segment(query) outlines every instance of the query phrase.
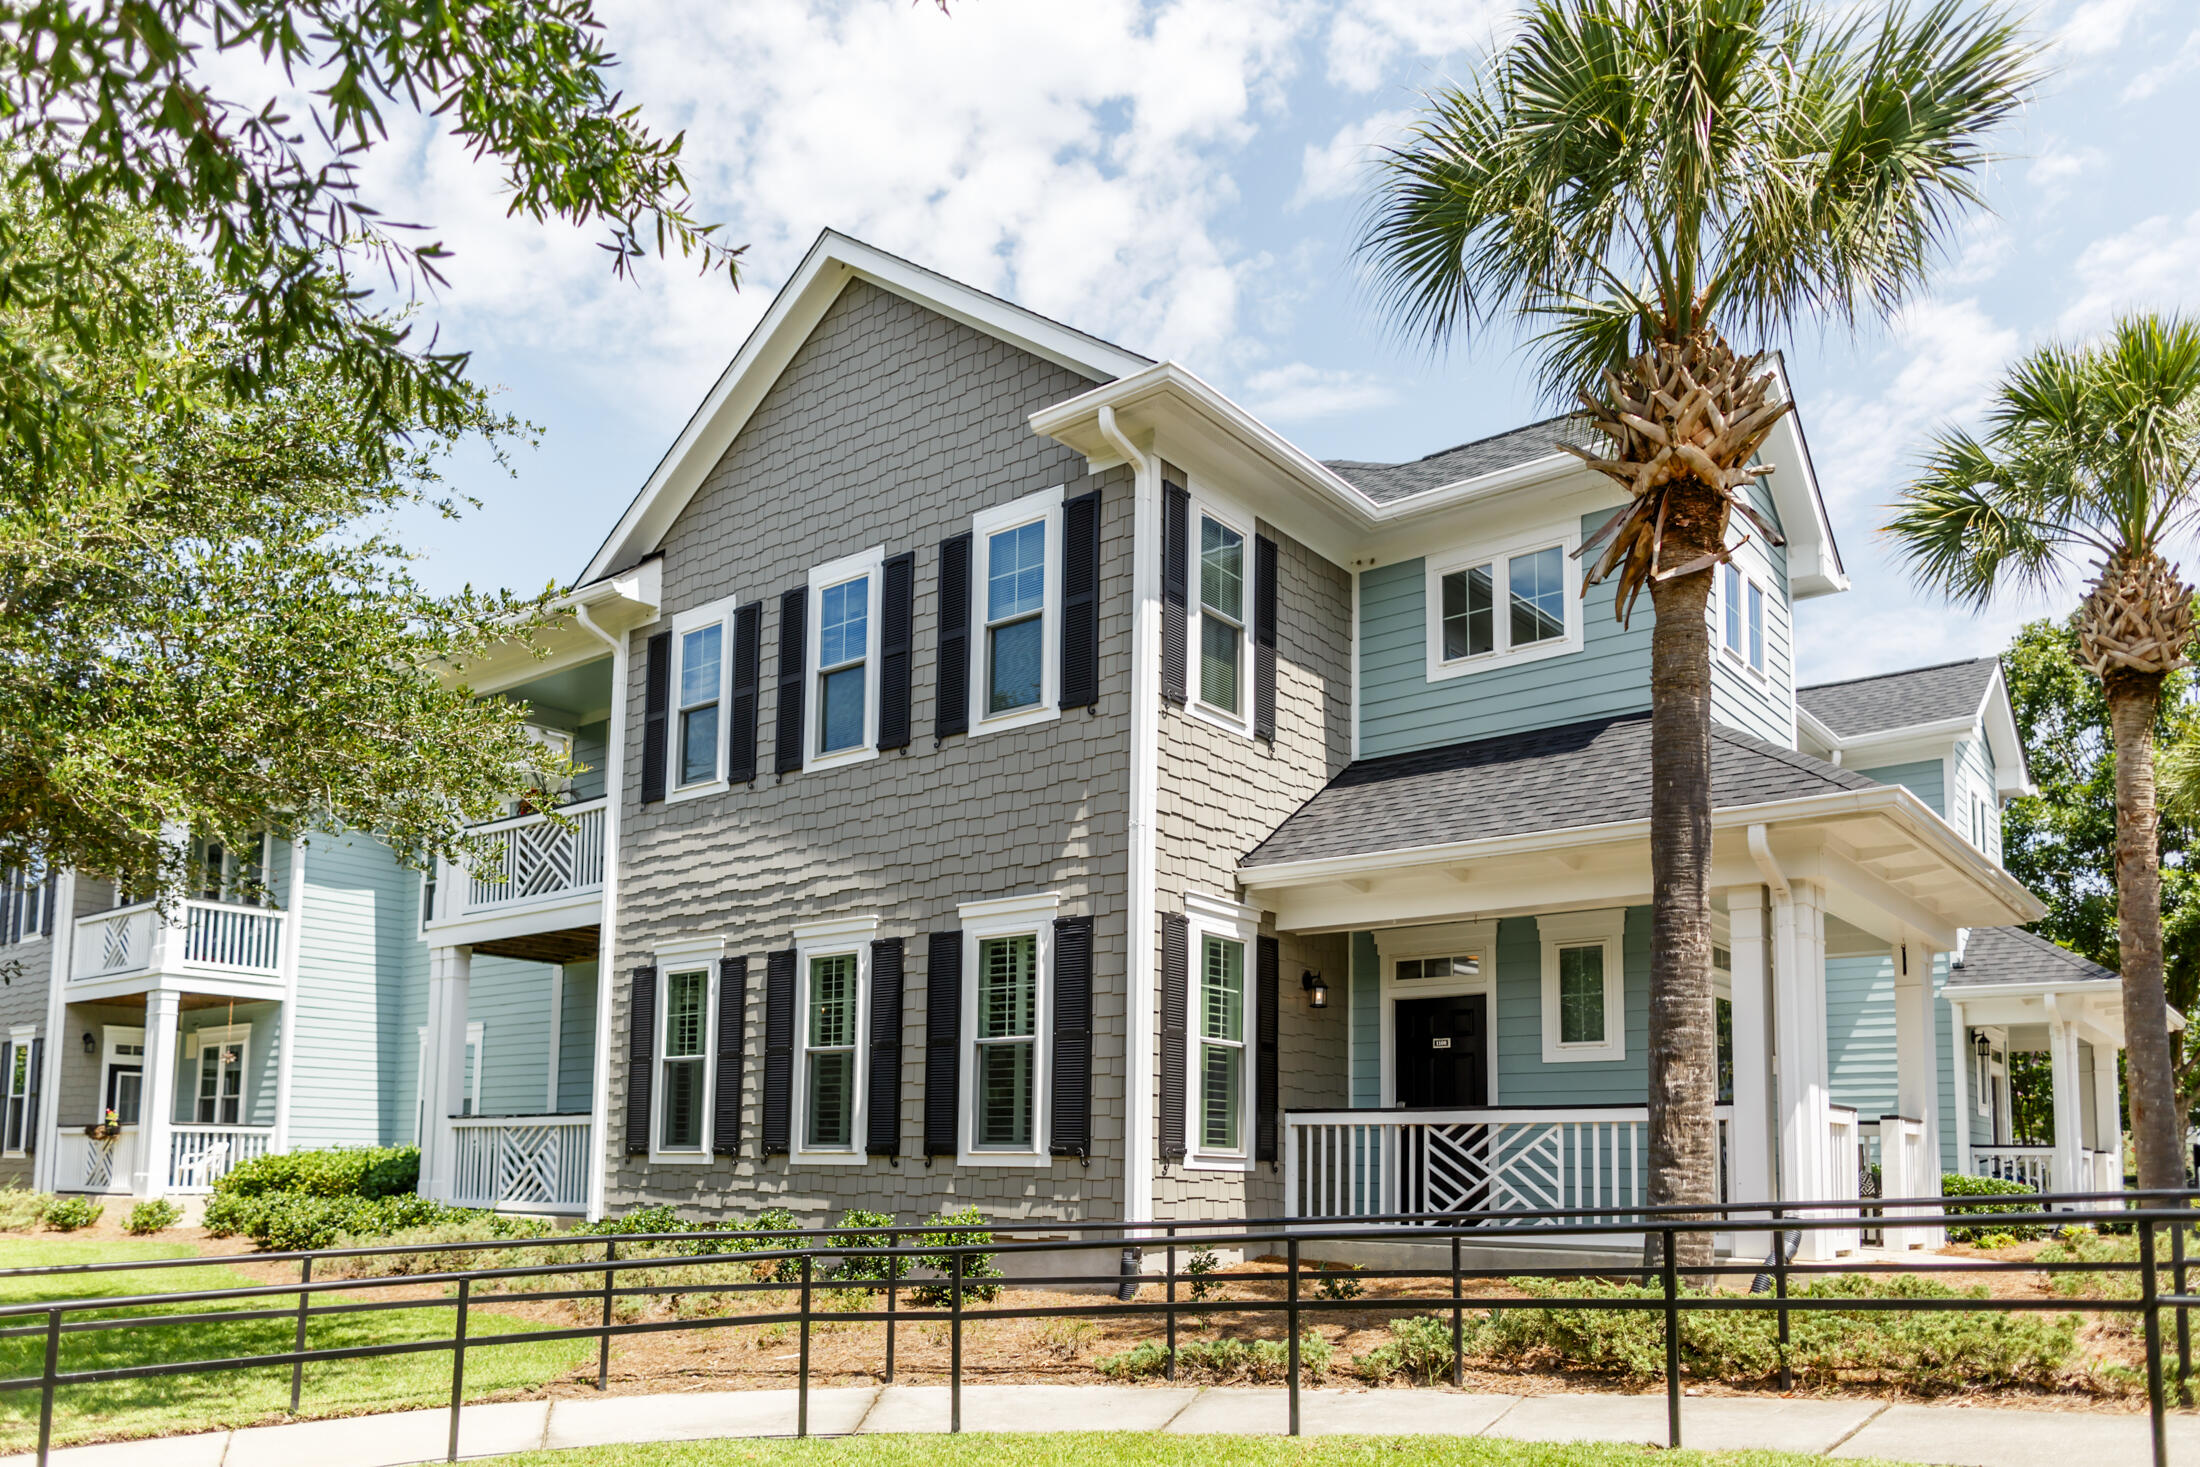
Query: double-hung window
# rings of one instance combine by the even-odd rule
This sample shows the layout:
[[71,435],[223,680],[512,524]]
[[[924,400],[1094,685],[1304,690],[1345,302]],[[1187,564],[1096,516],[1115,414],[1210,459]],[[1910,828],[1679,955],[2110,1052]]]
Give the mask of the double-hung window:
[[1199,515],[1198,612],[1198,679],[1200,704],[1233,720],[1243,718],[1246,626],[1249,600],[1247,537],[1238,529],[1204,511]]
[[250,1035],[249,1024],[204,1029],[197,1033],[198,1061],[194,1119],[202,1124],[235,1125],[241,1123],[245,1065]]
[[811,723],[811,763],[812,768],[876,755],[878,660],[876,645],[883,571],[883,551],[874,549],[812,571],[809,580]]
[[706,1145],[705,1121],[711,998],[708,966],[668,970],[664,981],[660,1051],[657,1150],[665,1152],[701,1153]]
[[35,1142],[35,1138],[26,1135],[31,1104],[31,1046],[36,1030],[26,1028],[13,1031],[5,1077],[4,1151],[12,1154],[25,1152],[27,1141]]
[[969,727],[977,734],[1058,717],[1060,570],[1063,490],[1058,485],[975,515],[972,535],[977,560],[973,582],[973,623],[979,630]]
[[1744,573],[1732,560],[1721,564],[1718,573],[1718,610],[1719,642],[1726,654],[1761,676],[1766,670],[1766,599],[1763,583]]
[[957,908],[963,934],[964,987],[962,1033],[967,1081],[961,1124],[961,1165],[1050,1165],[1047,1149],[1048,1047],[1042,1040],[1051,1024],[1053,933],[1059,897],[1049,893],[965,903]]
[[1622,969],[1623,910],[1544,915],[1537,919],[1543,952],[1542,995],[1543,1056],[1546,1063],[1625,1059],[1624,983]]
[[725,774],[724,701],[728,682],[729,625],[734,602],[726,600],[682,612],[674,618],[671,682],[674,703],[668,729],[670,783],[675,794],[707,791],[722,785]]
[[1739,568],[1729,560],[1721,566],[1721,581],[1723,608],[1723,639],[1725,650],[1738,657],[1744,654],[1745,647],[1743,616],[1742,577]]
[[832,1164],[860,1164],[864,1157],[866,1102],[865,1085],[871,942],[879,925],[875,916],[798,923],[794,930],[796,961],[792,1142],[794,1157]]
[[1191,1164],[1242,1170],[1251,1158],[1252,1099],[1256,1092],[1249,983],[1259,914],[1194,893],[1186,898],[1188,925],[1188,1114]]
[[1432,557],[1427,562],[1427,675],[1432,679],[1462,675],[1495,666],[1578,650],[1582,634],[1578,600],[1568,591],[1567,556],[1577,537],[1559,533],[1542,541],[1493,551],[1475,551]]

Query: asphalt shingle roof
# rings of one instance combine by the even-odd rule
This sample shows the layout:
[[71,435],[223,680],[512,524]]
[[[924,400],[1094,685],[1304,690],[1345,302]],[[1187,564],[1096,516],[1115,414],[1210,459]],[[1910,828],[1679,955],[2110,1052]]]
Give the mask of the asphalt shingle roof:
[[[1354,762],[1289,818],[1246,858],[1246,865],[1272,865],[1643,819],[1650,815],[1649,715],[1640,714],[1568,725]],[[1879,787],[1861,774],[1716,726],[1712,735],[1712,795],[1715,809],[1751,805],[1838,791]]]
[[1948,986],[2026,983],[2067,983],[2073,981],[2119,982],[2117,974],[2043,937],[2016,927],[1971,928],[1966,938],[1962,963],[1950,967]]
[[1327,461],[1325,465],[1378,503],[1387,503],[1550,455],[1561,440],[1587,445],[1593,434],[1574,414],[1541,421],[1399,464],[1343,460]]
[[1999,661],[1993,656],[1799,688],[1796,697],[1803,708],[1843,739],[1976,714]]

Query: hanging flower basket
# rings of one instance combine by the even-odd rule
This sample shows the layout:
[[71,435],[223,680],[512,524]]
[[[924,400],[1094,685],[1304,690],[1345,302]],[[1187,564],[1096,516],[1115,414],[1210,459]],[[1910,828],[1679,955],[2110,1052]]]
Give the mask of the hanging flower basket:
[[94,1123],[86,1125],[83,1129],[86,1136],[94,1140],[110,1140],[119,1136],[121,1129],[119,1125],[108,1123]]

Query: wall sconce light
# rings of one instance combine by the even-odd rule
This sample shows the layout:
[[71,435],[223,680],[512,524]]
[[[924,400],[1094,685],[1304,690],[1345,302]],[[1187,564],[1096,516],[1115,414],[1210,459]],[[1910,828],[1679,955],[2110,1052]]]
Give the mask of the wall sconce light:
[[1318,1010],[1326,1008],[1328,1004],[1329,991],[1326,984],[1318,973],[1309,970],[1302,973],[1302,989],[1308,994],[1310,1008]]
[[81,1040],[84,1053],[89,1056],[97,1053],[97,1041],[91,1032],[85,1031]]
[[1988,1036],[1983,1033],[1974,1032],[1973,1043],[1975,1052],[1981,1059],[1989,1057],[1992,1051],[1992,1045]]

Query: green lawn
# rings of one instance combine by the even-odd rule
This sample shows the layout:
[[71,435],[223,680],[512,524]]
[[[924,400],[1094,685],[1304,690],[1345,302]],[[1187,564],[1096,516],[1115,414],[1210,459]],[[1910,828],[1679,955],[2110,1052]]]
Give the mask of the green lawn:
[[[106,1382],[60,1390],[56,1402],[55,1442],[152,1435],[280,1420],[289,1408],[289,1366]],[[294,1344],[294,1322],[284,1319],[63,1335],[60,1365],[63,1372],[288,1351]],[[301,1416],[335,1415],[446,1404],[449,1390],[450,1355],[437,1352],[307,1366]],[[251,1286],[262,1281],[219,1263],[186,1269],[37,1279],[0,1279],[0,1302],[11,1303]],[[466,1377],[469,1399],[537,1384],[594,1357],[592,1341],[558,1341],[494,1346],[468,1351]],[[334,1348],[451,1337],[456,1311],[445,1306],[336,1317],[309,1323],[308,1348]],[[189,1245],[152,1242],[0,1239],[0,1268],[189,1257]],[[0,1450],[35,1444],[39,1401],[34,1390],[0,1401]],[[43,1337],[0,1339],[0,1378],[38,1375],[43,1365]],[[469,1312],[469,1337],[525,1331],[529,1324],[476,1307]],[[180,1312],[173,1308],[129,1313]]]
[[[1777,1453],[1709,1453],[1595,1445],[1546,1445],[1471,1438],[1397,1437],[1331,1437],[1307,1438],[1170,1436],[1157,1433],[1083,1433],[1008,1435],[987,1433],[951,1436],[883,1435],[801,1441],[780,1439],[637,1445],[530,1453],[494,1459],[498,1467],[996,1467],[1011,1461],[1018,1467],[1654,1467],[1828,1467],[1828,1459]],[[1843,1467],[1873,1467],[1860,1461]]]

